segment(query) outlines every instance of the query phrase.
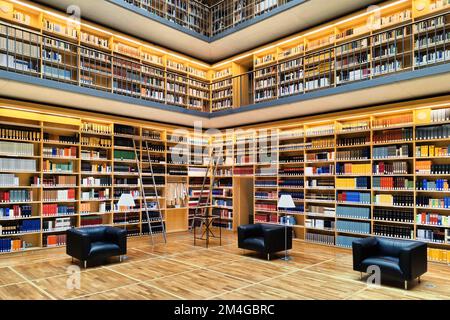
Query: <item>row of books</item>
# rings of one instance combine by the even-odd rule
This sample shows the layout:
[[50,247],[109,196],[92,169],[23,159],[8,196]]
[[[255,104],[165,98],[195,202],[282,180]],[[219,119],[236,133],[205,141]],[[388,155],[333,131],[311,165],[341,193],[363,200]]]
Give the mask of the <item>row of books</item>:
[[63,234],[59,235],[44,235],[43,238],[43,245],[46,247],[54,247],[66,245],[66,234]]
[[268,211],[272,211],[276,212],[277,210],[277,206],[276,204],[266,203],[255,203],[255,210]]
[[414,188],[414,181],[404,177],[373,177],[373,187],[375,188],[389,190],[413,190]]
[[370,193],[343,191],[345,192],[338,192],[337,198],[339,203],[340,202],[353,202],[363,204],[370,204],[371,202],[371,197]]
[[20,185],[20,181],[19,177],[13,174],[0,174],[0,186],[18,186]]
[[338,138],[337,143],[338,146],[349,146],[362,145],[366,144],[370,142],[370,137],[368,136],[363,136],[361,137],[351,137],[347,138],[342,137]]
[[411,113],[409,114],[400,114],[393,117],[378,118],[374,119],[373,126],[376,128],[385,128],[407,124],[411,124],[413,121],[413,114]]
[[397,222],[403,222],[412,223],[414,220],[414,212],[411,210],[388,209],[386,209],[388,208],[374,208],[373,213],[373,218],[376,220],[390,221]]
[[413,239],[414,237],[414,231],[413,227],[397,226],[390,225],[374,224],[373,229],[373,234],[378,236],[382,236],[395,238],[408,239]]
[[267,214],[255,213],[254,217],[254,221],[257,222],[263,223],[266,222],[274,223],[278,223],[278,218],[277,214]]
[[[112,181],[111,177],[85,177],[81,179],[81,186],[87,187],[92,186],[110,186],[112,185]],[[120,182],[123,182],[122,179],[116,179],[116,184],[123,184]],[[134,181],[137,183],[132,183],[138,185],[137,181]],[[128,184],[129,183],[122,183],[124,184]]]
[[48,160],[44,160],[43,163],[43,171],[48,172],[73,172],[74,168],[74,166],[73,162],[62,163],[60,162],[55,162]]
[[361,234],[370,234],[370,231],[371,227],[370,223],[363,222],[349,221],[340,220],[336,221],[336,230],[340,232],[360,233]]
[[441,122],[450,121],[450,108],[445,108],[443,109],[439,109],[431,110],[431,122]]
[[336,188],[343,189],[369,189],[370,187],[370,182],[368,177],[358,177],[356,178],[340,178],[336,179]]
[[434,164],[430,161],[416,161],[416,173],[427,174],[438,174],[436,175],[443,174],[450,174],[450,165],[448,164]]
[[444,249],[432,248],[428,248],[428,252],[427,257],[428,255],[428,261],[443,263],[450,264],[450,258],[449,251]]
[[0,224],[0,235],[5,235],[25,233],[34,232],[39,232],[41,229],[41,221],[38,219],[29,219],[31,220],[26,220],[11,222],[3,222],[3,224]]
[[335,166],[333,165],[327,165],[329,166],[311,167],[305,167],[305,171],[304,171],[306,176],[317,175],[330,175],[334,173],[334,170]]
[[[81,166],[81,171],[84,172],[104,173],[111,173],[112,171],[112,166],[106,164],[90,163],[82,163]],[[115,169],[117,171],[119,171],[116,164]]]
[[340,133],[341,132],[354,132],[367,130],[370,128],[370,124],[369,120],[355,120],[357,121],[353,121],[344,123],[339,123],[338,125]]
[[110,189],[99,190],[97,189],[92,189],[88,191],[83,191],[80,196],[80,200],[84,201],[91,200],[101,200],[99,199],[105,200],[110,199]]
[[335,222],[334,220],[314,219],[305,219],[305,227],[308,228],[320,229],[327,230],[334,230],[335,228]]
[[368,148],[363,148],[365,149],[361,149],[345,150],[336,152],[336,160],[359,160],[370,159],[370,149]]
[[370,219],[370,208],[364,207],[360,207],[342,206],[338,205],[336,209],[336,216],[339,217],[349,218],[364,219]]
[[333,148],[335,145],[335,140],[333,139],[314,139],[309,142],[306,143],[305,146],[306,149],[325,148]]
[[[75,176],[71,176],[69,175],[65,176],[60,176],[44,177],[42,181],[43,185],[48,187],[59,186],[76,186],[77,184],[77,177]],[[39,183],[34,183],[37,184]]]
[[66,148],[48,147],[44,147],[43,150],[43,156],[46,157],[77,157],[77,148],[75,147]]
[[409,145],[404,145],[400,146],[396,146],[378,147],[374,147],[373,150],[373,157],[374,159],[381,158],[386,158],[405,157],[409,157],[410,155],[409,149]]
[[334,245],[335,243],[335,239],[334,235],[329,235],[325,234],[317,233],[306,232],[305,236],[305,240],[309,242],[325,244],[330,245]]
[[75,200],[76,194],[76,190],[74,189],[69,189],[65,190],[45,190],[43,191],[42,200],[45,201],[71,201]]
[[373,136],[373,141],[375,144],[378,143],[382,143],[406,141],[412,141],[413,139],[413,132],[412,128],[405,128],[403,129],[397,129],[375,132]]
[[285,167],[284,168],[280,168],[278,171],[278,174],[282,176],[303,176],[305,172],[303,167]]
[[112,134],[112,129],[111,125],[107,125],[89,122],[83,122],[81,125],[81,131],[86,132],[96,133],[105,134]]
[[410,194],[393,194],[395,195],[389,194],[376,194],[374,198],[374,203],[378,205],[402,206],[410,207],[414,206],[414,195]]
[[108,147],[112,147],[112,140],[107,138],[89,137],[84,136],[80,138],[81,145],[89,146]]
[[19,143],[4,141],[0,141],[0,153],[9,155],[24,156],[34,156],[34,144],[30,143]]
[[279,183],[279,187],[288,188],[300,188],[304,186],[304,181],[302,178],[301,180],[295,179],[280,179]]
[[317,161],[333,161],[335,158],[335,152],[322,152],[320,153],[307,153],[306,156],[306,161],[312,162]]
[[14,252],[24,250],[24,249],[32,247],[32,244],[27,242],[23,240],[7,238],[3,239],[0,239],[0,252]]
[[36,141],[40,141],[41,137],[41,133],[40,131],[32,130],[25,130],[21,129],[9,128],[2,127],[1,129],[0,127],[0,138],[5,139],[25,140]]
[[442,230],[422,229],[418,228],[417,231],[417,240],[420,240],[428,242],[439,243],[449,243],[450,239],[450,234],[449,229]]
[[51,216],[57,216],[72,215],[76,213],[75,210],[75,206],[70,206],[55,204],[43,204],[42,207],[42,215],[46,217]]
[[441,191],[445,191],[449,190],[449,184],[448,179],[437,179],[434,181],[430,181],[426,179],[421,179],[423,180],[417,180],[416,183],[416,190],[420,190]]
[[310,215],[323,215],[327,216],[334,217],[336,213],[336,209],[334,207],[320,206],[316,205],[308,204],[308,210],[307,214]]
[[370,163],[366,164],[343,163],[342,163],[336,163],[336,174],[339,175],[348,175],[346,174],[355,175],[370,175],[372,167]]
[[417,157],[445,157],[450,155],[450,145],[449,145],[445,147],[440,147],[433,145],[423,145],[419,146],[416,146],[416,150],[415,155]]
[[10,171],[19,172],[24,171],[29,172],[27,171],[35,172],[37,167],[36,164],[36,160],[21,159],[15,158],[0,158],[0,171]]
[[76,222],[77,221],[73,218],[68,217],[65,217],[61,218],[57,218],[53,220],[49,219],[43,221],[43,231],[64,231],[74,226]]
[[379,175],[400,174],[408,174],[409,172],[409,167],[408,162],[404,161],[395,161],[390,163],[382,162],[374,163],[373,166],[372,173],[375,175]]
[[80,221],[80,226],[94,226],[103,224],[103,220],[102,216],[92,215],[94,216],[88,216],[82,217],[82,219]]
[[10,190],[8,191],[0,191],[0,202],[28,202],[33,201],[33,191],[31,190]]
[[439,214],[433,213],[421,212],[416,214],[416,224],[432,225],[450,227],[450,217],[446,215]]
[[450,125],[442,125],[438,126],[420,127],[416,129],[416,140],[425,140],[438,139],[442,139],[449,138],[450,136]]
[[416,205],[419,207],[443,208],[447,209],[450,208],[450,197],[436,198],[434,198],[430,196],[425,196],[420,195],[416,196]]
[[11,207],[1,207],[0,210],[0,218],[2,219],[15,218],[22,218],[31,217],[32,213],[32,206],[26,205],[15,205]]
[[306,188],[313,189],[318,189],[316,188],[325,189],[334,189],[335,187],[334,179],[333,178],[325,179],[314,179],[308,178],[306,181]]
[[361,238],[346,236],[338,235],[336,239],[336,245],[340,247],[348,248],[352,248],[352,243],[356,240],[360,239]]

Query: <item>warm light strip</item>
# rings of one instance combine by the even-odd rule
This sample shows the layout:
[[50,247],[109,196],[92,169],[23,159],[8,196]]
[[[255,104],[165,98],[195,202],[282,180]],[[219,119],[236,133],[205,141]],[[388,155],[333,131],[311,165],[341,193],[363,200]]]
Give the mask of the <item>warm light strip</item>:
[[[298,124],[283,125],[283,124],[274,127],[270,127],[270,129],[280,129],[284,130],[295,131],[290,128],[299,127],[295,130],[304,130],[300,127],[315,124],[325,124],[333,122],[338,121],[353,119],[360,118],[358,119],[363,119],[370,116],[369,114],[367,115],[360,115],[344,117],[339,117],[334,120],[320,120]],[[450,103],[443,103],[439,104],[436,104],[419,107],[400,109],[375,113],[371,114],[371,115],[375,116],[402,113],[407,111],[411,111],[423,109],[429,109],[441,107],[450,106]],[[260,130],[268,129],[268,127],[262,127]],[[256,130],[261,127],[256,127],[255,131]],[[253,129],[250,126],[249,130]]]
[[206,64],[189,59],[185,57],[174,54],[169,52],[137,41],[120,35],[115,34],[103,29],[90,25],[86,23],[80,22],[61,15],[38,7],[22,2],[18,0],[8,0],[12,2],[26,7],[58,18],[73,23],[84,26],[91,29],[114,36],[115,37],[135,44],[141,46],[160,52],[164,54],[172,56],[178,59],[182,60],[201,66],[205,68],[211,68],[211,66]]
[[44,111],[32,110],[18,107],[8,106],[0,106],[0,108],[5,109],[15,110],[20,111],[29,112],[39,114],[55,116],[69,118],[79,120],[81,121],[81,119],[82,118],[73,116],[62,114]]
[[[325,26],[321,28],[287,39],[279,43],[274,44],[240,56],[238,56],[230,60],[225,61],[218,64],[213,65],[213,68],[216,68],[228,63],[237,61],[252,55],[257,54],[261,52],[266,51],[281,45],[300,39],[300,38],[309,36],[327,29],[332,28],[344,23],[349,22],[373,13],[373,11],[368,11],[341,21],[339,21],[331,25]],[[400,0],[393,3],[380,7],[379,10],[383,10],[400,4],[411,0]]]

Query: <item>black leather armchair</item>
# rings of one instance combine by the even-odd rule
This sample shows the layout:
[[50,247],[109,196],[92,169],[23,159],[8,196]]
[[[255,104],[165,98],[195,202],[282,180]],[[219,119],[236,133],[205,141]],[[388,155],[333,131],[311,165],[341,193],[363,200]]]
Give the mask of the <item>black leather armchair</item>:
[[[264,224],[254,224],[250,225],[238,226],[238,247],[240,248],[259,252],[266,255],[268,260],[270,260],[270,255],[277,252],[285,250],[286,237],[285,228],[284,226]],[[287,250],[292,249],[292,228],[288,226],[287,229]]]
[[114,256],[120,256],[120,261],[122,261],[122,256],[126,254],[127,248],[127,234],[126,230],[116,228],[107,226],[98,226],[100,227],[73,228],[66,231],[67,236],[66,253],[76,259],[83,262],[85,269],[87,266],[87,262],[92,260],[103,259]]
[[405,289],[408,289],[408,282],[417,278],[420,283],[420,276],[427,272],[427,244],[422,242],[381,238],[374,237],[370,237],[354,241],[352,245],[353,249],[353,270],[361,272],[361,279],[363,272],[367,272],[368,266],[379,266],[381,273],[381,277],[386,277],[391,279],[404,281]]

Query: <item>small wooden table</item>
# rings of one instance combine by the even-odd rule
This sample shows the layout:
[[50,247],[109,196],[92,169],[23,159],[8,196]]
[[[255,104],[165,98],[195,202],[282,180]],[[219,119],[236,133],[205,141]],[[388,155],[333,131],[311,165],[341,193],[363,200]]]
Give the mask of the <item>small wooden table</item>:
[[[219,224],[219,234],[217,237],[212,230],[213,223],[218,220],[220,225],[222,221],[221,216],[209,215],[198,215],[193,218],[194,220],[193,226],[194,232],[194,247],[196,244],[196,240],[202,240],[206,242],[206,249],[209,245],[210,238],[219,238],[219,245],[222,246],[222,228]],[[197,228],[196,221],[200,221],[200,227],[204,226],[205,228],[202,233],[201,236],[197,236],[196,230]]]

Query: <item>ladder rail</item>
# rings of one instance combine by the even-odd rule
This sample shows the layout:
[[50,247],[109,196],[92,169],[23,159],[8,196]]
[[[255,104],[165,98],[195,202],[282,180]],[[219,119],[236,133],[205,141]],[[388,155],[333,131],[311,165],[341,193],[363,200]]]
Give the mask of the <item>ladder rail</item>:
[[[156,182],[153,168],[153,164],[152,164],[150,152],[148,146],[148,141],[145,141],[145,145],[147,153],[147,159],[149,163],[153,186],[157,205],[157,209],[159,214],[159,219],[161,223],[162,231],[165,243],[167,243],[167,240],[165,227],[163,219],[162,212],[159,200],[159,196],[156,184]],[[147,214],[148,216],[148,212],[147,210]],[[148,217],[147,218],[149,221]]]
[[149,232],[151,237],[152,243],[153,246],[154,244],[153,233],[149,217],[147,201],[146,200],[145,190],[142,177],[142,170],[140,162],[138,158],[138,156],[136,146],[136,142],[133,138],[133,143],[137,168],[140,181],[140,187],[145,209],[147,220],[147,221],[149,228]]
[[[195,226],[195,221],[198,214],[198,210],[201,209],[203,213],[206,208],[210,210],[213,206],[211,202],[212,200],[212,191],[214,187],[214,183],[217,170],[219,163],[218,159],[214,162],[214,156],[215,154],[213,149],[210,155],[210,159],[209,164],[204,177],[202,186],[198,203],[192,220],[191,227],[191,231]],[[203,197],[203,192],[204,192],[208,175],[212,168],[212,174],[210,178],[209,191],[207,196],[207,200],[205,204],[200,203],[200,201]]]

